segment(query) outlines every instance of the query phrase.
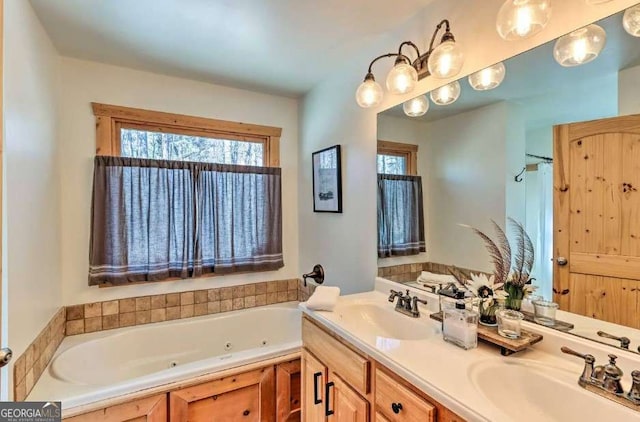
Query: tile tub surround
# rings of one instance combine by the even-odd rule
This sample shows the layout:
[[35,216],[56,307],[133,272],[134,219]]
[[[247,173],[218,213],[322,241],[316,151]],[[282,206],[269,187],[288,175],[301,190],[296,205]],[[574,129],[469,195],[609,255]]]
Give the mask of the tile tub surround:
[[44,371],[64,337],[65,323],[65,309],[61,308],[53,317],[32,343],[28,346],[24,353],[16,358],[13,367],[13,371],[14,401],[23,401],[30,392]]
[[[450,275],[448,269],[454,266],[432,262],[424,262],[422,263],[404,264],[378,268],[378,276],[392,281],[399,282],[415,281],[422,271],[428,271],[437,274],[443,274]],[[481,271],[457,267],[455,267],[468,277],[470,272],[477,273],[484,273]]]
[[66,307],[66,336],[178,319],[187,318],[290,301],[298,301],[301,295],[299,279],[289,279],[248,284],[236,286],[129,298],[76,305]]

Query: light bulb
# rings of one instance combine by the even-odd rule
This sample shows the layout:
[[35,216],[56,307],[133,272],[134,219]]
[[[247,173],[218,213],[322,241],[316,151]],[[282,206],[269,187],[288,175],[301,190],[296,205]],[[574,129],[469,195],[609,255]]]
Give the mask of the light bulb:
[[635,37],[640,37],[640,5],[636,5],[626,10],[623,16],[623,26],[626,31],[631,35]]
[[500,9],[497,17],[496,26],[498,32],[501,38],[510,41],[531,37],[544,29],[548,22],[551,16],[551,0],[506,0]]
[[368,73],[363,83],[358,88],[356,92],[356,100],[359,106],[363,108],[368,108],[376,106],[381,103],[383,96],[383,91],[381,86],[375,80],[372,74]]
[[459,98],[461,89],[460,85],[458,81],[453,82],[432,91],[430,94],[431,100],[435,103],[439,105],[446,105],[451,104]]
[[464,63],[464,55],[461,46],[452,40],[448,40],[443,42],[434,49],[429,56],[427,64],[430,74],[438,78],[445,79],[453,77],[459,73]]
[[414,88],[418,80],[417,72],[415,68],[406,62],[397,62],[387,75],[386,82],[387,89],[394,94],[405,94],[411,92]]
[[593,60],[597,57],[604,47],[606,42],[606,33],[600,26],[593,24],[579,29],[559,38],[556,42],[554,48],[554,59],[561,65],[565,67],[571,67],[581,65],[589,62]]
[[429,101],[426,95],[421,95],[403,103],[403,110],[407,116],[414,117],[418,117],[424,115],[428,111],[429,107]]
[[506,71],[504,64],[501,62],[472,74],[468,78],[469,83],[474,90],[481,91],[490,90],[498,87],[504,79]]

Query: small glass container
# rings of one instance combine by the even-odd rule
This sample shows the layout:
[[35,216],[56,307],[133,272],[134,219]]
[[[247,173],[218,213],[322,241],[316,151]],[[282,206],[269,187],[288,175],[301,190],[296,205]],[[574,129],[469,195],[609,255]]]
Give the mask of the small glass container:
[[505,338],[516,339],[521,336],[521,322],[524,316],[521,312],[506,309],[505,310],[501,310],[496,313],[498,326],[498,333]]
[[534,321],[539,324],[547,326],[551,326],[555,325],[555,318],[556,312],[558,308],[558,304],[556,303],[544,300],[533,300],[534,310]]

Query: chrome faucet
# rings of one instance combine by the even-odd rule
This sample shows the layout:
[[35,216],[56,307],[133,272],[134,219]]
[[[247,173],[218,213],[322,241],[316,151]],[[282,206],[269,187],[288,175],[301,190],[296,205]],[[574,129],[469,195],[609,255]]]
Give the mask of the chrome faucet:
[[603,331],[598,331],[597,334],[600,338],[601,337],[617,341],[621,342],[620,343],[620,348],[625,349],[629,349],[630,344],[631,340],[627,337],[620,337],[607,333]]
[[388,297],[389,302],[393,303],[396,298],[398,299],[396,303],[395,310],[403,314],[411,317],[416,318],[420,317],[420,311],[419,313],[418,303],[427,304],[427,301],[421,299],[416,296],[411,297],[410,291],[406,289],[406,295],[401,292],[393,290],[391,289],[389,299]]
[[610,354],[608,365],[594,367],[595,357],[590,354],[582,354],[563,346],[560,350],[564,353],[578,357],[584,360],[585,364],[583,371],[579,378],[578,384],[587,390],[614,401],[625,406],[640,412],[640,371],[636,370],[631,373],[632,381],[632,386],[627,394],[625,394],[621,384],[623,372],[616,364],[617,356]]

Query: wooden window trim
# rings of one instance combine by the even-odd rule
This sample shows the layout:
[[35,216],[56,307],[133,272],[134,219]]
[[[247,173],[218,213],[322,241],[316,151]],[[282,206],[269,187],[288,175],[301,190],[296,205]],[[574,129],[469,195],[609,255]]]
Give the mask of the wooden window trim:
[[280,167],[279,151],[279,146],[282,129],[277,127],[259,125],[163,112],[119,106],[97,103],[91,103],[96,122],[96,155],[120,156],[120,129],[125,128],[137,128],[208,137],[220,136],[226,139],[233,139],[243,141],[258,142],[264,144],[264,166],[271,167]]
[[418,175],[417,162],[418,145],[395,142],[382,140],[378,140],[377,145],[377,154],[389,155],[405,157],[407,164],[407,175]]

